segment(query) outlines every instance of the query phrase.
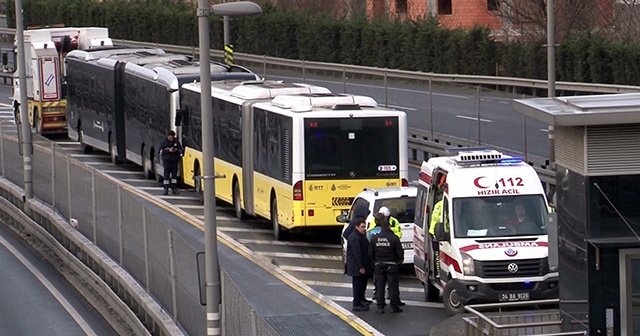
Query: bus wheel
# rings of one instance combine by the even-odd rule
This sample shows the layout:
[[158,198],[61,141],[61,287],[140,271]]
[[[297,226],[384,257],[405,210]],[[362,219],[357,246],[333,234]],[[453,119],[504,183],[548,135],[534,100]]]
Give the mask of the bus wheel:
[[245,213],[243,209],[242,208],[240,196],[239,184],[236,180],[236,182],[234,182],[233,191],[233,203],[237,219],[241,220],[245,218]]
[[152,176],[151,171],[149,166],[149,162],[146,154],[144,148],[142,150],[142,166],[143,174],[145,179],[150,179]]
[[280,225],[279,224],[278,220],[277,203],[277,199],[274,197],[271,202],[271,220],[273,225],[274,235],[275,239],[280,241],[281,240],[285,240],[287,235],[286,229],[285,229]]
[[426,302],[437,302],[439,298],[440,294],[439,290],[433,285],[429,279],[427,279],[427,281],[423,283],[424,293]]
[[464,306],[460,301],[457,292],[454,287],[452,281],[448,281],[445,286],[443,296],[443,300],[445,311],[451,315],[456,315],[465,312]]
[[194,184],[196,191],[197,192],[199,196],[199,200],[201,204],[204,204],[203,180],[200,174],[200,169],[197,165],[194,171]]
[[115,165],[121,164],[120,163],[117,154],[114,141],[110,138],[109,141],[109,153],[111,160],[111,162]]
[[80,142],[81,148],[83,154],[87,154],[92,152],[93,148],[92,146],[88,145],[84,142],[84,135],[81,125],[78,129],[78,141]]

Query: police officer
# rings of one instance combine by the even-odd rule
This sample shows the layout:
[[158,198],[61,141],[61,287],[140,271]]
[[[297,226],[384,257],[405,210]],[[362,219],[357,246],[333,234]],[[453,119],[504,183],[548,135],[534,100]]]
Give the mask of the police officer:
[[[401,227],[399,222],[395,217],[391,216],[390,211],[386,206],[381,206],[378,212],[379,214],[383,214],[388,221],[390,226],[390,229],[397,235],[400,240],[402,237],[402,232]],[[376,222],[374,219],[369,225],[368,231],[371,232],[375,227],[376,229]],[[369,234],[370,237],[373,234]]]
[[164,191],[163,195],[168,195],[169,188],[171,188],[174,195],[180,194],[177,187],[177,176],[180,159],[182,152],[182,147],[179,141],[175,137],[175,133],[172,129],[168,134],[166,138],[161,145],[161,149],[164,171],[164,178],[163,183]]
[[399,266],[403,260],[404,254],[399,238],[391,231],[388,220],[383,214],[378,213],[375,217],[376,221],[381,229],[380,233],[372,237],[369,247],[369,254],[374,263],[374,271],[376,294],[377,313],[381,314],[384,313],[385,299],[385,287],[389,287],[389,295],[391,310],[392,313],[399,313],[403,311],[400,307],[399,286]]

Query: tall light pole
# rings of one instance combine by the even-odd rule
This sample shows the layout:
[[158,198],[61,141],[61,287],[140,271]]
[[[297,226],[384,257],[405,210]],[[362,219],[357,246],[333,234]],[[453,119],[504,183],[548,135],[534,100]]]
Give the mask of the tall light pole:
[[[28,102],[27,97],[26,74],[23,15],[22,10],[22,0],[15,0],[16,22],[16,37],[18,65],[19,95],[19,109],[20,113],[19,126],[19,132],[21,132],[21,137],[22,143],[18,146],[22,146],[22,150],[24,177],[24,190],[26,199],[30,199],[33,197],[32,174],[32,159],[31,130],[28,119]],[[14,94],[14,99],[16,98]]]
[[[556,96],[555,79],[555,27],[554,4],[555,0],[547,0],[547,45],[548,75],[548,97],[552,98]],[[555,172],[555,132],[554,125],[549,125],[548,128],[549,152],[549,164]],[[553,186],[550,186],[549,197],[553,196],[555,192]]]
[[[210,42],[209,29],[209,17],[211,13],[208,0],[198,0],[197,12],[199,27],[199,39],[201,94],[202,145],[204,162],[203,167],[204,206],[205,242],[205,279],[207,335],[221,335],[221,315],[220,311],[221,295],[221,288],[218,263],[217,244],[214,171],[213,125],[211,98]],[[217,4],[211,7],[215,15],[249,15],[262,13],[261,7],[255,3],[248,1]]]

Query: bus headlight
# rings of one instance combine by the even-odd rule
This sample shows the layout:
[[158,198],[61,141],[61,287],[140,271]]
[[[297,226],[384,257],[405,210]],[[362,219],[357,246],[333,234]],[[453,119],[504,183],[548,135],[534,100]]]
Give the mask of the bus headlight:
[[462,266],[464,275],[475,275],[475,264],[473,258],[466,253],[462,252],[461,251]]

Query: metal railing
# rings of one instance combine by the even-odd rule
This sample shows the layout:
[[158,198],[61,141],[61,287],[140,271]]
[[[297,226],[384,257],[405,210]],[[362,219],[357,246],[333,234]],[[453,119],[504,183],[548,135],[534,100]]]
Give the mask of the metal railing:
[[[471,305],[465,306],[465,309],[474,316],[463,318],[465,322],[465,336],[504,336],[527,335],[572,336],[582,336],[587,335],[587,331],[578,331],[562,332],[561,329],[562,320],[558,309],[540,310],[532,310],[524,315],[521,311],[511,313],[505,310],[518,307],[530,307],[542,305],[557,305],[560,301],[557,299],[544,300],[483,304]],[[480,310],[490,310],[494,310],[492,313],[484,313]],[[497,308],[499,312],[494,312]]]

